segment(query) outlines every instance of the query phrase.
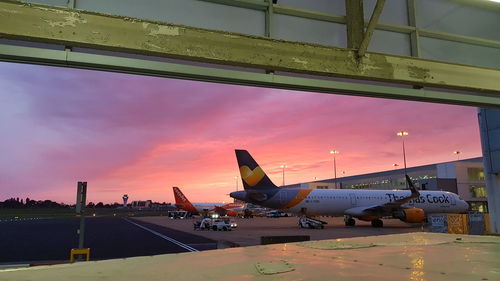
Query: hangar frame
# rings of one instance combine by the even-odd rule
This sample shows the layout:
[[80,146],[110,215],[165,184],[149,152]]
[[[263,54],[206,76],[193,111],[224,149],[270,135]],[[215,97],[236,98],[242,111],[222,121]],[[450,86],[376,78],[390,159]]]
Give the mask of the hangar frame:
[[[389,98],[489,107],[499,107],[500,81],[500,70],[369,52],[360,57],[357,49],[349,49],[273,39],[221,31],[217,31],[120,16],[115,16],[68,8],[23,3],[6,0],[0,0],[0,37],[5,39],[53,44],[67,46],[66,50],[60,51],[40,48],[0,45],[0,59],[5,61],[37,63],[151,75],[217,82],[298,90]],[[344,22],[346,17],[319,14],[280,6],[271,2],[202,0],[256,9],[267,9],[266,34],[271,35],[270,18],[273,12],[298,15],[304,17]],[[168,58],[212,64],[203,66],[175,64],[154,60],[120,57],[115,54],[109,56],[71,52],[75,47],[147,56],[151,58]],[[413,33],[427,33],[416,28],[384,24],[382,28]],[[323,77],[336,77],[362,80],[362,84],[329,79]],[[217,65],[227,65],[241,67],[237,70],[211,69]],[[486,44],[484,40],[467,38],[478,44]],[[389,83],[383,86],[370,84],[371,81]],[[267,74],[254,73],[256,69],[267,70]],[[445,35],[457,40],[465,36]],[[441,91],[422,89],[423,87],[439,88]],[[488,42],[489,47],[500,43],[495,41]],[[467,92],[449,92],[450,88]],[[68,6],[73,7],[76,1],[69,1]],[[359,18],[362,14],[352,12],[353,16]],[[307,78],[296,74],[313,75]],[[418,54],[418,47],[411,52]]]
[[[417,26],[416,0],[406,0],[408,25],[389,23],[378,23],[377,19],[381,14],[384,1],[378,0],[369,23],[363,17],[362,0],[346,0],[346,16],[325,13],[276,4],[274,0],[197,0],[201,3],[219,4],[264,12],[265,30],[260,36],[193,27],[128,16],[75,9],[80,4],[91,0],[33,0],[28,3],[9,0],[0,0],[0,38],[4,44],[0,45],[0,60],[6,61],[63,66],[215,82],[341,94],[500,108],[500,71],[495,63],[487,65],[492,68],[459,64],[453,59],[449,62],[438,61],[422,59],[421,39],[429,38],[499,50],[500,46],[500,36],[494,40],[428,29]],[[346,25],[348,36],[347,49],[311,43],[275,39],[273,20],[278,14],[319,21]],[[479,116],[485,161],[492,227],[496,232],[500,227],[500,197],[497,193],[500,183],[497,166],[500,161],[500,149],[496,144],[500,138],[500,121],[500,113],[480,109]],[[365,51],[370,41],[369,34],[375,30],[387,31],[409,35],[411,53],[413,57],[392,55]],[[455,2],[478,5],[500,11],[499,7],[485,1],[449,0]],[[64,7],[49,6],[29,3],[34,2],[64,3]]]

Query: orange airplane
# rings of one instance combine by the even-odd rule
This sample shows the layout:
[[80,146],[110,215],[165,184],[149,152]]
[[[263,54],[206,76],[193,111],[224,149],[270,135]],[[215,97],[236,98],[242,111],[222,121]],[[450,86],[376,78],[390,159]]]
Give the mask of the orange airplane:
[[178,187],[173,187],[173,191],[175,199],[175,204],[178,209],[190,212],[191,214],[198,215],[205,213],[213,212],[218,214],[222,216],[236,216],[242,212],[246,209],[246,203],[230,203],[226,204],[222,203],[191,203]]

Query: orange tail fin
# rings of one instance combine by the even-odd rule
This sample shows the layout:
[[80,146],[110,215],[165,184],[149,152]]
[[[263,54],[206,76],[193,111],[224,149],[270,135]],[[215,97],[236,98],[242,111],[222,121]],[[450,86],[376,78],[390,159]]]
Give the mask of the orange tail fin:
[[173,191],[177,208],[190,212],[193,214],[197,214],[198,213],[196,209],[185,196],[182,192],[178,187],[173,187]]

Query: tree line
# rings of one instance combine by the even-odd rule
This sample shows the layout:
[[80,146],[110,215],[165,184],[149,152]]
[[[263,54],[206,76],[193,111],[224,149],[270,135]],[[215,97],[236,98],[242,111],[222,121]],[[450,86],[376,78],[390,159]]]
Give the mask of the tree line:
[[25,200],[18,198],[11,198],[1,202],[0,200],[0,208],[68,208],[71,206],[63,203],[59,203],[49,200],[31,200],[30,198],[26,198]]
[[[0,201],[0,208],[53,208],[51,209],[58,208],[70,208],[76,205],[70,205],[63,203],[58,203],[54,201],[50,200],[33,200],[29,198],[24,199],[16,198],[11,198],[4,201]],[[102,202],[94,203],[89,201],[86,208],[116,208],[124,205],[116,202],[112,204],[105,204]],[[152,204],[161,204],[156,202],[155,202]],[[162,204],[166,204],[164,201]]]

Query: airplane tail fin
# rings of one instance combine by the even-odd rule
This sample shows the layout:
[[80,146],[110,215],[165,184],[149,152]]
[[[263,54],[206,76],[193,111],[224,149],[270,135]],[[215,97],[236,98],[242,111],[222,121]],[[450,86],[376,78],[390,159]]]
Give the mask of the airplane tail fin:
[[178,187],[173,187],[173,191],[177,208],[182,209],[188,211],[192,213],[197,213],[196,209],[192,204],[186,197]]
[[245,190],[271,189],[279,189],[269,178],[252,157],[246,150],[235,150],[237,160],[240,172],[241,177]]
[[418,190],[416,188],[410,177],[406,174],[405,176],[411,191],[411,196],[412,198],[416,198],[420,196],[420,194]]

